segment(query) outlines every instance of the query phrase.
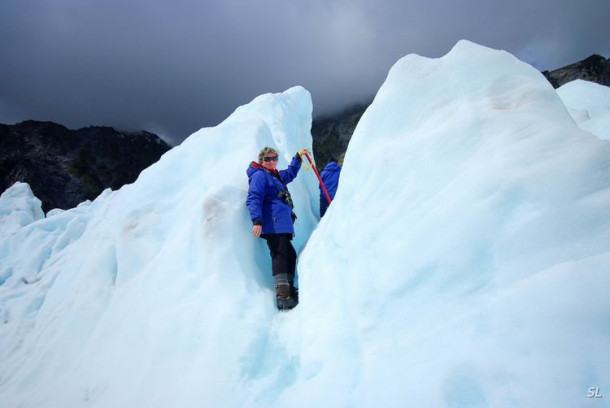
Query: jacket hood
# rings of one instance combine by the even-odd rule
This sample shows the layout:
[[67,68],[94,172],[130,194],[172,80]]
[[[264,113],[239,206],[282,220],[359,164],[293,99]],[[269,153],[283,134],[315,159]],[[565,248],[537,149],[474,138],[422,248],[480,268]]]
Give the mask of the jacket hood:
[[262,166],[261,166],[257,163],[253,161],[252,161],[248,167],[247,170],[247,175],[250,179],[254,173],[258,171],[263,170]]

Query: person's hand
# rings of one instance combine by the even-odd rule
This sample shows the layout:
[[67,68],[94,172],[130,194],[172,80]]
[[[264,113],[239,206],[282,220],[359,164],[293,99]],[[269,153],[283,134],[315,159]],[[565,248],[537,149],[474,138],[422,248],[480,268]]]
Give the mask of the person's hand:
[[252,232],[254,237],[260,237],[260,236],[262,232],[262,225],[254,225],[253,228]]

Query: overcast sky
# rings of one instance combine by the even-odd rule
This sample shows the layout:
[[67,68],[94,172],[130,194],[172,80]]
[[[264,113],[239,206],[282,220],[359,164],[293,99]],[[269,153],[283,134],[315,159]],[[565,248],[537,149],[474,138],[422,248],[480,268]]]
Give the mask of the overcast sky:
[[493,48],[506,50],[539,69],[555,69],[583,59],[594,53],[610,57],[610,0],[298,0],[0,0],[0,123],[10,124],[27,119],[55,121],[72,128],[94,125],[109,125],[121,130],[150,130],[175,145],[201,127],[214,126],[226,118],[234,109],[267,92],[280,92],[295,85],[302,85],[312,93],[315,116],[372,98],[392,65],[402,56],[413,53],[429,57],[439,57],[447,53],[459,39],[465,39]]

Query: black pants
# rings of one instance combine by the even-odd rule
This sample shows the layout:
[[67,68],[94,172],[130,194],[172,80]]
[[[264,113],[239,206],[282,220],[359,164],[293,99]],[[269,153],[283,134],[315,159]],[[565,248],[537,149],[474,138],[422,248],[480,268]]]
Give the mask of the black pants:
[[282,273],[286,273],[290,283],[294,282],[297,254],[291,242],[292,234],[265,234],[260,236],[265,239],[266,239],[270,252],[272,263],[272,274],[275,275]]

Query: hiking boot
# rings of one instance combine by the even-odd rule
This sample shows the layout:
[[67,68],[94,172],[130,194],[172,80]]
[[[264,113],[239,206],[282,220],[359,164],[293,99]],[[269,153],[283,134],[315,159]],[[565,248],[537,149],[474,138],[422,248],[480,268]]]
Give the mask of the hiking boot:
[[299,291],[297,287],[295,287],[291,284],[290,290],[290,294],[291,298],[295,300],[298,304],[299,298],[298,291]]
[[297,304],[299,300],[298,293],[298,288],[294,286],[294,274],[289,274],[287,275],[289,286],[290,284],[290,294],[291,298],[297,301]]
[[291,288],[289,284],[277,284],[276,287],[276,292],[277,306],[279,310],[288,310],[294,308],[298,304],[298,300],[293,298],[291,295]]

